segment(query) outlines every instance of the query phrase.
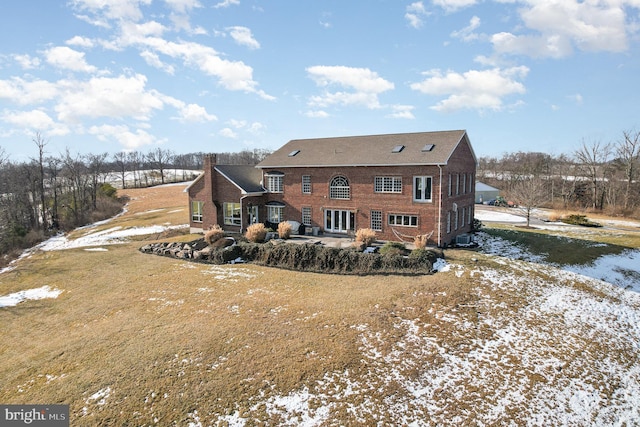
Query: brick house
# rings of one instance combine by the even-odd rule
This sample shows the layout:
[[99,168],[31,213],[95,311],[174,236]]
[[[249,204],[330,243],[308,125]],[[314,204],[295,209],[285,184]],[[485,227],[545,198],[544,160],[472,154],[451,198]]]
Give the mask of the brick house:
[[294,220],[316,232],[349,234],[360,228],[373,228],[380,240],[408,240],[417,235],[430,235],[429,243],[442,247],[455,242],[457,236],[470,232],[474,214],[476,158],[465,130],[292,140],[254,166],[216,165],[214,155],[205,156],[204,171],[188,188],[192,231],[201,231],[219,223],[225,230],[240,232],[253,222],[264,222],[274,226],[282,220]]

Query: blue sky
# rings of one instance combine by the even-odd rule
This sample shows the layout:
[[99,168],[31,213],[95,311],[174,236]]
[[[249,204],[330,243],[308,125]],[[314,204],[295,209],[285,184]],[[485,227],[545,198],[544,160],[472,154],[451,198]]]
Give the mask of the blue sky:
[[16,162],[35,155],[34,135],[38,132],[47,140],[46,149],[52,156],[63,152],[94,153],[138,150],[145,153],[159,146],[177,153],[235,151],[258,148],[275,149],[292,139],[339,136],[466,129],[478,156],[500,156],[505,152],[528,151],[571,154],[584,142],[616,142],[624,131],[640,127],[637,101],[640,83],[640,0],[430,0],[418,1],[380,0],[269,1],[253,0],[26,0],[1,3],[0,11],[0,147]]

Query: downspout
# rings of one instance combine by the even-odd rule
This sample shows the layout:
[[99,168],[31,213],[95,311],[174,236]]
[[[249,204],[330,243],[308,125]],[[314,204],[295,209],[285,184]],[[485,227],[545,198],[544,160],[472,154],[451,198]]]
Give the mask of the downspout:
[[240,213],[241,211],[240,220],[240,234],[242,234],[243,226],[243,218],[244,214],[243,205],[243,200],[248,197],[250,197],[250,195],[246,194],[240,197]]
[[438,247],[441,247],[441,225],[442,209],[441,211],[442,205],[442,178],[443,174],[441,165],[438,164],[439,171],[439,186],[438,209]]

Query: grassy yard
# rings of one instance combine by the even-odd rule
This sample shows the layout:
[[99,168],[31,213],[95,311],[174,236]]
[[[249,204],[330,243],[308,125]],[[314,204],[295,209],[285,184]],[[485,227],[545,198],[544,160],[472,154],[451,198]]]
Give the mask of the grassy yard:
[[[473,251],[451,250],[445,254],[454,268],[448,272],[416,277],[388,276],[340,276],[293,272],[248,265],[212,266],[138,253],[142,241],[194,239],[184,230],[145,236],[124,244],[102,246],[100,251],[88,251],[83,248],[35,253],[19,262],[14,270],[0,274],[0,296],[45,285],[64,291],[58,298],[30,301],[0,309],[3,339],[0,343],[0,403],[70,403],[72,426],[121,425],[297,425],[407,424],[412,420],[423,420],[423,425],[473,425],[475,419],[491,415],[487,407],[504,408],[492,421],[521,424],[528,396],[533,398],[543,385],[566,385],[584,369],[596,371],[608,348],[590,337],[571,336],[555,316],[547,323],[535,316],[524,316],[548,272],[531,273],[521,266],[509,267]],[[131,201],[125,214],[90,232],[116,227],[138,227],[159,224],[184,224],[187,220],[186,198],[180,186],[128,191]],[[514,344],[503,344],[500,331],[516,322],[528,322],[523,328],[547,330],[544,352],[523,356]],[[490,358],[470,362],[469,371],[454,379],[448,366],[463,366],[465,357],[487,348],[489,342],[497,345]],[[633,345],[612,339],[617,347],[616,359],[628,368],[637,369],[638,362]],[[500,404],[502,386],[521,382],[525,403]],[[522,233],[513,239],[549,251],[556,238]],[[604,298],[614,298],[587,285],[566,281],[566,286]],[[489,271],[502,272],[516,287],[487,282]],[[528,363],[536,357],[554,358],[556,365],[536,368]],[[594,353],[581,365],[572,364],[571,358],[585,350]],[[607,384],[600,394],[615,397],[615,385]],[[605,386],[606,374],[588,380]],[[564,348],[567,335],[575,339],[574,347]],[[73,232],[72,239],[91,231],[86,229]],[[512,231],[494,231],[508,238]],[[562,242],[552,253],[562,253]],[[291,408],[292,400],[304,403]]]

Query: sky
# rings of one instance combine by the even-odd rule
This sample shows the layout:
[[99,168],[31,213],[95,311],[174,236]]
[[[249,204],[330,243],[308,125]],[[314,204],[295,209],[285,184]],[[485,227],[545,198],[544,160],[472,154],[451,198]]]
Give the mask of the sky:
[[25,161],[37,155],[36,136],[43,138],[47,154],[151,151],[158,147],[177,153],[276,149],[292,139],[466,129],[477,157],[496,156],[519,151],[570,155],[584,143],[619,142],[624,131],[640,129],[637,100],[640,80],[640,0],[352,0],[294,1],[272,0],[26,0],[1,2],[0,11],[0,149],[13,161]]

